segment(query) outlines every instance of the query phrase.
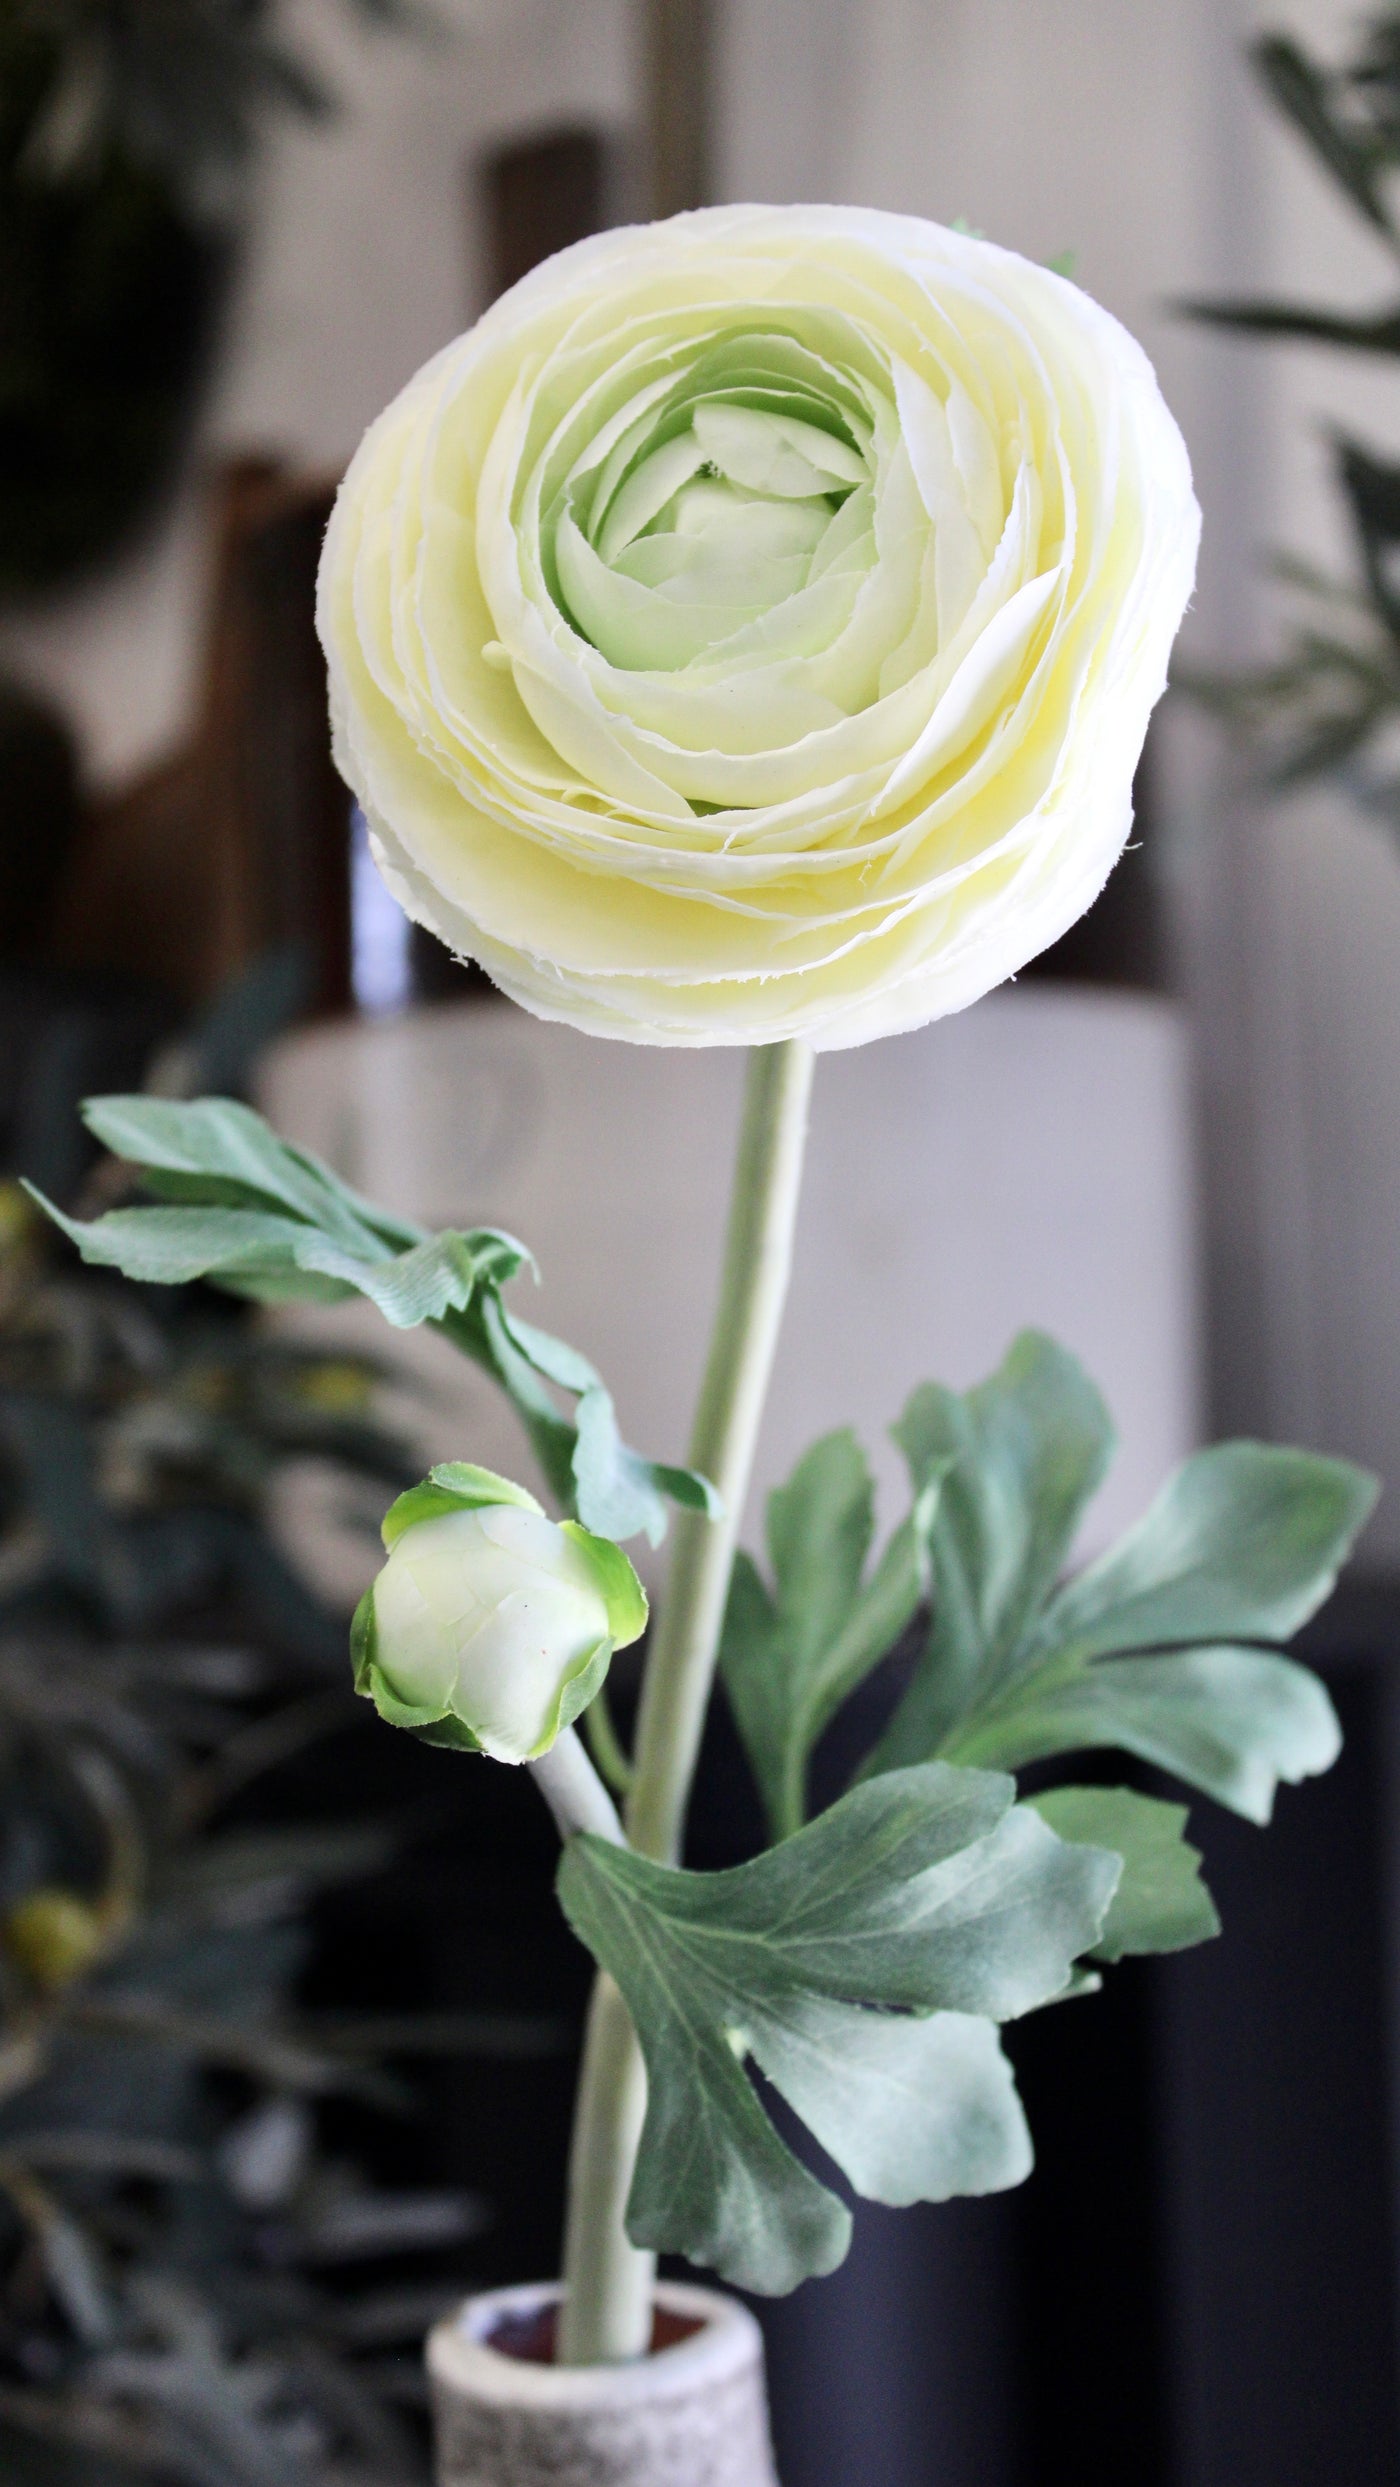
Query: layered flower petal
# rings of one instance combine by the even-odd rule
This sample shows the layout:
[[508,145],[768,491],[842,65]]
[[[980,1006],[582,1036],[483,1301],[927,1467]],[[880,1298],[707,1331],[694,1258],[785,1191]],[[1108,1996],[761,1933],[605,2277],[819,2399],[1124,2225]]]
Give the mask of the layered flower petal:
[[407,910],[532,1010],[602,1035],[675,1044],[767,1042],[799,1034],[828,1049],[914,1026],[978,998],[1054,939],[1092,902],[1128,837],[1133,774],[1194,573],[1198,520],[1185,450],[1144,355],[1121,327],[1066,280],[979,239],[871,210],[724,208],[597,237],[545,263],[421,373],[368,433],[336,501],[319,594],[338,760],[366,813],[379,867]]

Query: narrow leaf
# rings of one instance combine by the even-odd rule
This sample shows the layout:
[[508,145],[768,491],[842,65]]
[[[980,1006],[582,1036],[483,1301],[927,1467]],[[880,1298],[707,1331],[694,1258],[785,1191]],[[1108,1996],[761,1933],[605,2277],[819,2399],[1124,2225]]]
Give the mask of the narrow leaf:
[[840,1633],[857,1600],[874,1527],[873,1485],[866,1458],[853,1431],[848,1428],[825,1435],[804,1455],[786,1483],[770,1495],[767,1508],[767,1536],[785,1637],[797,1672],[808,1675],[824,1649]]
[[[182,1103],[138,1095],[114,1095],[87,1100],[82,1111],[90,1131],[112,1152],[157,1177],[167,1175],[200,1186],[204,1200],[238,1194],[233,1206],[276,1206],[369,1257],[381,1258],[386,1242],[399,1249],[421,1240],[422,1230],[390,1217],[360,1199],[323,1162],[281,1140],[261,1116],[235,1100],[213,1097]],[[216,1196],[206,1187],[216,1184],[224,1188]]]
[[861,1578],[872,1522],[872,1488],[863,1453],[850,1432],[825,1436],[802,1460],[786,1485],[769,1498],[769,1540],[777,1590],[772,1598],[748,1556],[736,1557],[721,1642],[720,1669],[775,1838],[786,1837],[806,1819],[806,1784],[811,1753],[824,1729],[846,1699],[894,1646],[928,1592],[929,1544],[941,1478],[935,1477],[886,1546],[868,1583]]
[[343,1300],[354,1291],[353,1284],[328,1275],[310,1276],[300,1283],[296,1247],[314,1231],[269,1211],[219,1208],[124,1208],[87,1222],[68,1217],[37,1192],[33,1196],[80,1251],[85,1263],[119,1269],[130,1278],[153,1284],[181,1284],[205,1277],[217,1279],[236,1275],[251,1292],[264,1273],[288,1294],[301,1293],[319,1300]]
[[1177,306],[1184,315],[1211,325],[1259,336],[1321,343],[1340,348],[1393,356],[1400,354],[1400,308],[1369,315],[1344,315],[1306,304],[1222,299],[1218,301],[1187,300]]
[[1376,229],[1392,239],[1393,229],[1381,187],[1387,160],[1371,132],[1348,123],[1335,109],[1334,83],[1289,37],[1267,34],[1251,47],[1255,69],[1275,101],[1353,203]]

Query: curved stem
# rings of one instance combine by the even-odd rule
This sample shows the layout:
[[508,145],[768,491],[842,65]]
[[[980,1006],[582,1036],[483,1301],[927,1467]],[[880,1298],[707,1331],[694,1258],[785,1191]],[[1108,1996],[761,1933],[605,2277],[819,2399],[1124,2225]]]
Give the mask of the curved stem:
[[[714,1522],[688,1510],[677,1516],[667,1593],[646,1666],[635,1749],[635,1777],[626,1812],[627,1834],[640,1853],[675,1863],[713,1678],[729,1581],[788,1282],[806,1133],[813,1055],[803,1043],[785,1043],[751,1053],[717,1312],[687,1458],[719,1489],[724,1511]],[[590,2014],[571,2153],[559,2349],[561,2363],[583,2364],[636,2356],[647,2348],[654,2258],[629,2244],[623,2220],[646,2102],[640,2049],[616,1987],[600,1975]]]

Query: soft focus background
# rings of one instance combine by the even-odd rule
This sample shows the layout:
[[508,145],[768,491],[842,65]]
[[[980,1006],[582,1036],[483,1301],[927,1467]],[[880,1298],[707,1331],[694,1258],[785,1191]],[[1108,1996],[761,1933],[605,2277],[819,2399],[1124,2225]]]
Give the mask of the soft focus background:
[[[954,219],[1074,273],[1143,339],[1189,442],[1206,519],[1200,588],[1140,781],[1140,836],[1092,917],[1026,978],[955,1023],[821,1065],[802,1250],[760,1465],[766,1487],[818,1430],[854,1418],[874,1450],[915,1379],[973,1382],[1032,1321],[1076,1347],[1115,1406],[1124,1449],[1085,1539],[1101,1544],[1204,1434],[1244,1431],[1351,1454],[1390,1479],[1355,1579],[1311,1638],[1349,1733],[1332,1778],[1284,1797],[1272,1832],[1199,1822],[1227,1933],[1209,1953],[1120,1969],[1110,1991],[1014,2038],[1041,2165],[1015,2198],[860,2219],[850,2265],[766,2315],[784,2486],[1377,2487],[1400,2466],[1400,1693],[1400,810],[1387,772],[1400,630],[1400,472],[1343,500],[1336,433],[1400,462],[1393,360],[1202,325],[1184,304],[1258,297],[1388,310],[1397,258],[1362,157],[1337,150],[1305,77],[1290,127],[1250,62],[1267,33],[1334,67],[1353,57],[1366,21],[1314,0],[310,0],[0,0],[0,2474],[91,2487],[150,2476],[209,2487],[405,2487],[426,2477],[415,2340],[454,2289],[551,2268],[583,1961],[549,1911],[550,1839],[530,1787],[366,1724],[347,1695],[342,1616],[373,1564],[372,1526],[397,1483],[448,1451],[528,1472],[483,1384],[347,1312],[291,1327],[81,1278],[28,1219],[14,1176],[77,1202],[99,1182],[73,1112],[80,1095],[123,1085],[246,1093],[355,1182],[430,1220],[505,1223],[532,1243],[545,1274],[540,1316],[604,1366],[631,1439],[676,1457],[704,1339],[737,1101],[738,1061],[606,1047],[528,1022],[396,917],[329,764],[310,596],[328,500],[363,427],[414,368],[542,255],[610,222],[726,199],[851,201]],[[1218,710],[1275,715],[1218,689],[1293,644],[1278,551],[1355,586],[1361,512],[1374,611],[1328,601],[1287,699],[1323,681],[1317,746],[1352,772],[1272,787]],[[753,1800],[721,1721],[707,1751],[698,1862],[742,1854]],[[1400,39],[1378,94],[1400,163]],[[1317,652],[1332,630],[1363,649],[1350,674]]]

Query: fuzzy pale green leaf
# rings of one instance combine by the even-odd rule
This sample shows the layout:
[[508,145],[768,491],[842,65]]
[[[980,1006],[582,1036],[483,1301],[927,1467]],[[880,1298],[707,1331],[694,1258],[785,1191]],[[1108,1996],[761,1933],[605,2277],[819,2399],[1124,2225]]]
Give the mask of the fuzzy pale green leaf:
[[1027,1331],[1016,1340],[999,1371],[965,1395],[928,1383],[914,1393],[894,1430],[917,1490],[938,1474],[943,1478],[932,1534],[933,1622],[926,1652],[871,1766],[893,1768],[933,1753],[975,1700],[1015,1668],[1023,1643],[1067,1558],[1081,1514],[1104,1475],[1115,1436],[1101,1397],[1073,1355],[1042,1334]]
[[720,1652],[722,1675],[776,1838],[798,1827],[805,1817],[807,1768],[815,1743],[841,1704],[890,1650],[915,1613],[928,1584],[928,1547],[940,1481],[936,1475],[884,1550],[868,1581],[863,1577],[873,1529],[873,1488],[867,1463],[854,1434],[845,1429],[820,1439],[768,1502],[768,1539],[774,1586],[771,1594],[749,1557],[739,1555],[732,1577]]
[[1187,1809],[1121,1787],[1065,1786],[1032,1797],[1029,1801],[1060,1837],[1119,1853],[1124,1868],[1092,1957],[1110,1963],[1127,1955],[1173,1952],[1211,1938],[1220,1931],[1218,1914],[1200,1875],[1201,1853],[1186,1841]]
[[1064,1992],[1076,1959],[1097,1941],[1118,1874],[1118,1858],[1058,1840],[1000,1776],[930,1764],[857,1788],[808,1827],[744,1866],[711,1875],[674,1870],[588,1837],[570,1841],[560,1866],[559,1895],[572,1925],[624,1992],[648,2063],[648,2106],[627,2222],[636,2244],[684,2253],[738,2285],[778,2294],[841,2260],[850,2238],[849,2212],[778,2139],[744,2068],[750,2057],[784,2095],[856,2186],[890,2202],[989,2191],[1019,2181],[1029,2166],[1029,2141],[994,2026]]

